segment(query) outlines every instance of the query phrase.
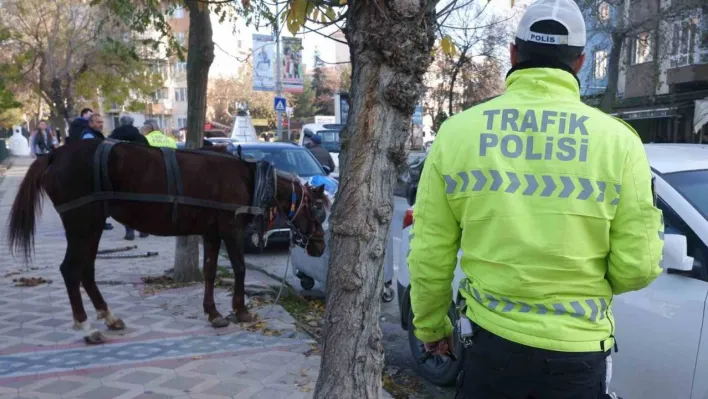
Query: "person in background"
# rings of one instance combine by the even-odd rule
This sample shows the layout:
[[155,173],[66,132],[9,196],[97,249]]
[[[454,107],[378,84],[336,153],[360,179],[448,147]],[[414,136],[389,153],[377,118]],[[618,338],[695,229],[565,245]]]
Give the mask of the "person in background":
[[322,166],[327,166],[332,173],[335,169],[335,164],[331,155],[327,149],[321,146],[321,136],[316,134],[311,137],[311,144],[307,148],[315,157],[319,161]]
[[88,121],[89,117],[94,113],[90,108],[85,108],[81,110],[80,116],[74,119],[70,124],[68,134],[65,140],[65,145],[71,142],[80,140],[84,132],[88,126]]
[[61,139],[62,137],[60,128],[56,128],[55,130],[55,134],[54,136],[57,143],[57,147],[60,143],[61,145]]
[[[80,136],[82,140],[95,139],[102,140],[106,139],[102,132],[103,126],[103,121],[101,115],[92,113],[88,119],[86,129],[82,132]],[[106,222],[104,225],[104,230],[112,230],[114,225]]]
[[88,119],[86,127],[81,134],[81,139],[97,139],[104,140],[105,138],[102,132],[103,126],[103,120],[100,114],[92,114]]
[[124,115],[119,118],[119,125],[107,138],[118,140],[131,142],[141,144],[150,145],[147,139],[141,133],[139,129],[134,126],[134,118],[128,115]]
[[177,148],[175,140],[161,132],[157,121],[153,119],[147,119],[144,123],[141,131],[145,136],[150,146],[159,147],[165,147],[175,149]]
[[33,157],[46,154],[50,152],[57,147],[58,143],[52,134],[50,128],[48,128],[45,120],[41,120],[38,125],[37,129],[32,133],[29,141],[31,152],[30,152]]
[[[134,118],[128,115],[124,115],[119,118],[119,126],[107,137],[111,139],[130,142],[140,144],[149,145],[148,141],[140,132],[137,128],[133,126]],[[131,241],[135,239],[135,230],[125,224],[125,234],[124,239]],[[148,234],[140,232],[139,235],[142,238],[148,237]]]

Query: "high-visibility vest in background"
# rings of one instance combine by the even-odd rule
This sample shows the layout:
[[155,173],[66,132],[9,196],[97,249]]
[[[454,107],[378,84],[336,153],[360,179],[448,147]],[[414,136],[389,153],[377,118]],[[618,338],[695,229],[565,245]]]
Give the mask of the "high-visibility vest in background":
[[159,147],[166,147],[175,149],[177,148],[176,141],[172,138],[166,135],[159,131],[152,131],[145,136],[150,146]]

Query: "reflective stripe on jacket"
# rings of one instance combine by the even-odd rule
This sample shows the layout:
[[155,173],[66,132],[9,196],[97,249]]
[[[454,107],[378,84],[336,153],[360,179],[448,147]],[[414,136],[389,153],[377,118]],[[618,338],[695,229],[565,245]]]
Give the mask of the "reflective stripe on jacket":
[[176,149],[177,147],[175,140],[159,131],[154,131],[149,133],[145,136],[150,146],[159,147],[166,147]]
[[533,68],[514,71],[507,77],[505,94],[450,118],[444,123],[427,157],[417,193],[410,252],[411,298],[416,336],[427,343],[439,340],[453,331],[447,313],[452,297],[451,285],[460,247],[463,252],[460,263],[467,280],[460,291],[468,303],[467,315],[486,330],[519,344],[556,351],[584,352],[609,350],[614,343],[614,322],[610,306],[613,295],[646,287],[660,274],[663,228],[660,213],[653,201],[650,169],[640,138],[629,125],[580,102],[579,87],[574,75],[559,69]]

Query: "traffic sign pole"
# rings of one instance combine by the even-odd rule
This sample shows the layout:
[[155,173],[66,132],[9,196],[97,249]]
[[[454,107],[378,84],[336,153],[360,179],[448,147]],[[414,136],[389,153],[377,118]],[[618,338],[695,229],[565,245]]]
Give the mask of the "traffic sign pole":
[[[282,86],[281,63],[280,41],[279,36],[279,19],[275,17],[275,27],[274,32],[276,44],[276,98],[281,97],[282,93]],[[282,142],[286,139],[283,137],[282,126],[282,111],[276,109],[277,119],[277,135]],[[275,16],[279,15],[279,3],[277,0],[275,3],[276,10],[275,11]]]

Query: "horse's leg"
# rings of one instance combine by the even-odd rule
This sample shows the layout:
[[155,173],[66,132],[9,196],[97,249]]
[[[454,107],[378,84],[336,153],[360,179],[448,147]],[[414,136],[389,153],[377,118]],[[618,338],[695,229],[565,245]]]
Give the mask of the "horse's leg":
[[234,290],[232,298],[232,310],[238,322],[251,322],[257,320],[256,316],[248,312],[245,306],[245,276],[244,243],[243,232],[239,229],[234,235],[225,235],[223,238],[231,262],[234,275]]
[[217,310],[214,298],[214,287],[217,270],[217,266],[221,240],[219,236],[203,235],[204,251],[204,262],[203,271],[205,282],[205,287],[203,303],[204,312],[207,314],[208,320],[214,328],[228,327],[229,323]]
[[82,284],[87,294],[91,300],[97,312],[97,320],[103,320],[108,329],[116,331],[125,329],[125,323],[119,318],[113,315],[109,309],[98,288],[95,279],[95,261],[98,245],[96,245],[93,249],[92,257],[88,258],[92,260],[84,268],[82,275]]
[[83,271],[87,266],[87,258],[93,253],[95,259],[96,249],[91,250],[92,245],[97,248],[101,233],[98,231],[97,238],[91,239],[67,233],[67,248],[65,257],[60,267],[60,270],[65,283],[72,311],[74,323],[74,329],[83,331],[85,334],[84,339],[89,344],[99,344],[104,342],[105,338],[101,332],[94,328],[88,320],[82,301],[80,287]]

